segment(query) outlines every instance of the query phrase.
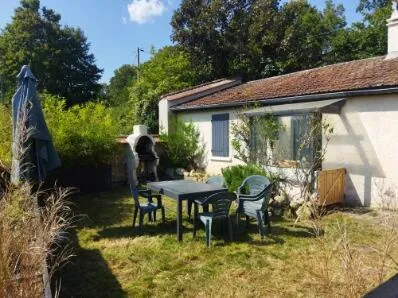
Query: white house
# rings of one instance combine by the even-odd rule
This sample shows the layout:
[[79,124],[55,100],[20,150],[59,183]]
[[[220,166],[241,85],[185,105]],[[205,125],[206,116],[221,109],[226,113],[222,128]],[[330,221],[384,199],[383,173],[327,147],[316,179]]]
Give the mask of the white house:
[[228,79],[220,80],[164,96],[159,102],[159,124],[166,132],[169,128],[169,119],[175,115],[179,116],[185,121],[191,121],[197,125],[201,134],[201,140],[206,150],[205,167],[210,174],[219,174],[222,168],[239,163],[231,145],[231,123],[236,120],[236,114],[244,106],[255,104],[257,108],[248,112],[249,116],[257,116],[269,111],[280,117],[286,128],[279,145],[283,144],[283,153],[277,152],[283,160],[296,160],[295,136],[301,115],[317,111],[321,111],[323,116],[335,129],[328,147],[326,157],[322,165],[323,169],[346,168],[348,173],[345,194],[347,199],[366,206],[376,206],[386,197],[398,200],[398,9],[395,3],[393,15],[388,21],[388,52],[385,56],[337,64],[270,78],[243,83],[238,79]]

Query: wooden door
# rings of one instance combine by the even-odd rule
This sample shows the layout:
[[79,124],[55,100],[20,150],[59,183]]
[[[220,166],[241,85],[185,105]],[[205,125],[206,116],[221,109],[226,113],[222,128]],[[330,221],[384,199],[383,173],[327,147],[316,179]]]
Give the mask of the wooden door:
[[319,203],[326,206],[339,203],[343,203],[344,199],[345,179],[346,169],[336,169],[332,170],[324,170],[319,172],[318,179],[318,184]]

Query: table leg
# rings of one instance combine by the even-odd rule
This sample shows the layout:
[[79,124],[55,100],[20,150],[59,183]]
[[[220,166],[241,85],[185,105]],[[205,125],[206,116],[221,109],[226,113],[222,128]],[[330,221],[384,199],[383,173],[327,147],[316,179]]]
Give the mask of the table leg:
[[178,199],[177,202],[177,241],[182,241],[183,239],[182,222],[182,200]]

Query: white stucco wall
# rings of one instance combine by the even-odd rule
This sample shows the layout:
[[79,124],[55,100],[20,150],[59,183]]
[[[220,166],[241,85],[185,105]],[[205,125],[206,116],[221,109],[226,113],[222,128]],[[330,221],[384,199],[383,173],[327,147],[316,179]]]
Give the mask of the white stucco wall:
[[228,113],[230,121],[229,131],[231,132],[232,126],[231,128],[232,122],[236,122],[236,110],[231,109],[225,110],[208,110],[197,112],[190,112],[178,113],[182,120],[186,122],[192,121],[198,128],[200,132],[200,138],[203,145],[205,149],[204,165],[208,174],[213,175],[217,175],[221,173],[221,169],[232,165],[241,163],[240,161],[234,158],[235,153],[232,147],[231,142],[231,135],[229,138],[230,145],[229,148],[229,157],[213,157],[211,152],[212,148],[212,122],[211,124],[212,115],[217,114],[223,114]]
[[[348,173],[345,193],[347,202],[352,204],[379,207],[398,207],[398,95],[381,95],[367,97],[349,98],[342,110],[340,115],[323,115],[324,119],[330,123],[335,130],[328,146],[323,168],[327,169],[346,168]],[[186,122],[191,121],[199,128],[201,141],[205,149],[205,155],[204,164],[207,172],[212,175],[220,174],[222,168],[242,163],[233,157],[235,153],[231,145],[231,135],[230,139],[230,156],[226,158],[213,157],[211,153],[212,145],[212,129],[211,118],[213,114],[229,113],[231,132],[231,122],[236,121],[236,110],[230,109],[223,110],[209,110],[177,113]]]
[[330,169],[343,167],[347,169],[348,174],[346,186],[346,200],[351,203],[377,207],[390,205],[397,206],[398,196],[398,95],[382,95],[378,96],[353,98],[348,99],[340,115],[324,115],[325,119],[333,126],[334,132],[328,146],[325,160],[323,164],[323,169]]
[[159,102],[158,106],[159,112],[159,134],[162,133],[168,133],[169,129],[170,113],[170,108],[169,101],[165,99],[161,99]]

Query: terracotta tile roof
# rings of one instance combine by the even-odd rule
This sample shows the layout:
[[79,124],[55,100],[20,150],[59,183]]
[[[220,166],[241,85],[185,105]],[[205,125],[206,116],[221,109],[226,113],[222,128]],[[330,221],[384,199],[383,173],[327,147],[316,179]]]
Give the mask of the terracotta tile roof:
[[209,107],[225,104],[238,104],[253,101],[309,95],[322,94],[337,92],[374,89],[378,89],[398,86],[398,58],[387,60],[383,57],[379,57],[336,64],[279,76],[253,81],[218,92],[180,105],[176,107],[177,109]]

